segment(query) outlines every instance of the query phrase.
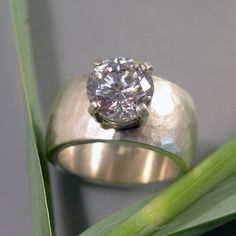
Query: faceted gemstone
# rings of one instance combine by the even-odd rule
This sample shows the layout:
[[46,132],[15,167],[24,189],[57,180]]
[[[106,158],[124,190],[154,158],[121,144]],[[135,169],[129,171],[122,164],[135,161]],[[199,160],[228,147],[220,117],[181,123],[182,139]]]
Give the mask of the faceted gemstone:
[[146,105],[150,104],[154,89],[152,78],[150,71],[146,70],[141,64],[135,63],[132,59],[121,57],[114,58],[102,61],[99,65],[95,65],[93,73],[90,74],[87,84],[87,92],[88,98],[91,103],[95,103],[99,105],[98,113],[103,119],[114,122],[129,122],[135,120],[139,116],[137,107],[142,103]]

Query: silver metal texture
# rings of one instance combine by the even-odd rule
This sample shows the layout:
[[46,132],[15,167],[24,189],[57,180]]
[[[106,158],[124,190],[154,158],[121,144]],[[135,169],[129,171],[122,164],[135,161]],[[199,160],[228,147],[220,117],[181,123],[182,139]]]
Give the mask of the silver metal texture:
[[149,183],[166,180],[175,177],[181,172],[186,172],[189,168],[194,152],[196,144],[197,132],[197,128],[194,105],[191,97],[187,92],[177,85],[169,81],[153,76],[154,86],[154,94],[151,103],[148,108],[149,112],[147,120],[143,123],[141,127],[129,129],[119,130],[111,128],[104,128],[92,117],[88,111],[90,104],[87,97],[86,90],[86,85],[88,76],[83,76],[68,81],[60,92],[55,101],[48,126],[47,135],[47,142],[48,158],[54,163],[67,170],[88,180],[101,183],[122,184],[140,184]]

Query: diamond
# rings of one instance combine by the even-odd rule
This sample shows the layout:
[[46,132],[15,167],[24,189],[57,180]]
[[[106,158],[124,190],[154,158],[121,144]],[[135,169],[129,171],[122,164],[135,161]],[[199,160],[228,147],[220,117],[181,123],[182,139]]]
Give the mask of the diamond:
[[147,64],[141,64],[133,61],[132,59],[123,57],[117,57],[106,60],[94,64],[94,70],[90,75],[87,84],[87,95],[91,104],[95,104],[96,111],[102,119],[108,122],[119,123],[127,123],[138,120],[140,116],[140,112],[138,107],[144,106],[145,107],[149,105],[153,96],[154,88],[151,72],[152,66],[144,66]]

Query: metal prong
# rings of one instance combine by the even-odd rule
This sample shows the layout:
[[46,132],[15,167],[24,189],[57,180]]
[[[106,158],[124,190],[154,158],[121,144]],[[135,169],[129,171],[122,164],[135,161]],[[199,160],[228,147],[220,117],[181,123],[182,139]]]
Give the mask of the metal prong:
[[149,72],[150,73],[154,72],[153,71],[153,67],[150,62],[144,62],[141,66],[143,69],[144,70]]
[[92,102],[88,109],[88,112],[93,116],[97,113],[100,108],[100,105],[96,102]]
[[144,103],[142,103],[138,105],[136,109],[136,110],[139,115],[139,122],[142,123],[147,119],[149,115],[149,111],[147,107]]
[[103,62],[104,61],[100,58],[98,59],[93,62],[93,66],[96,67],[102,64]]

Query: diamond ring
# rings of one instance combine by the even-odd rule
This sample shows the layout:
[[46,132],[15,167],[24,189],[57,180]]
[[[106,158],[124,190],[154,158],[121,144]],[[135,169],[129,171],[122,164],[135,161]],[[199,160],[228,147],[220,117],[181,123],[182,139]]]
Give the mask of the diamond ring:
[[196,144],[197,130],[194,105],[191,97],[184,89],[173,83],[153,75],[153,67],[149,62],[141,63],[125,57],[117,57],[106,60],[98,60],[93,65],[93,71],[88,75],[76,78],[67,82],[57,97],[51,114],[47,132],[47,144],[48,158],[59,167],[65,169],[90,181],[102,183],[123,184],[142,184],[166,180],[175,177],[180,173],[188,171],[194,152]]
[[152,76],[152,66],[148,63],[140,64],[142,63],[135,62],[131,59],[121,57],[117,57],[103,61],[94,62],[94,72],[91,74],[87,83],[87,93],[90,103],[89,112],[99,122],[104,126],[111,127],[118,129],[130,128],[140,126],[147,117],[148,115],[148,110],[147,106],[150,104],[154,90],[154,86]]

